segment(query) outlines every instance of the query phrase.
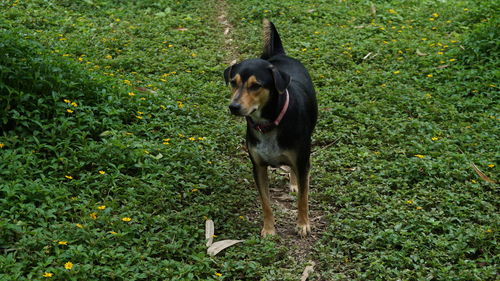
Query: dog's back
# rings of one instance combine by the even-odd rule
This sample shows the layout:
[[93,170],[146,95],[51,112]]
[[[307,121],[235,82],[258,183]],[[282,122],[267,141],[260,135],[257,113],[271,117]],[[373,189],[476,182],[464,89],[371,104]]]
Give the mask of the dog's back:
[[[317,118],[317,108],[315,92],[312,80],[307,70],[301,62],[286,55],[281,39],[273,23],[265,19],[264,22],[264,42],[263,51],[260,58],[268,61],[281,71],[286,73],[292,78],[289,87],[297,89],[294,91],[296,100],[302,105],[300,109],[308,111],[305,115],[307,120],[301,120],[301,122],[305,122],[308,128],[307,130],[311,134],[315,126]],[[299,95],[307,95],[303,97]]]

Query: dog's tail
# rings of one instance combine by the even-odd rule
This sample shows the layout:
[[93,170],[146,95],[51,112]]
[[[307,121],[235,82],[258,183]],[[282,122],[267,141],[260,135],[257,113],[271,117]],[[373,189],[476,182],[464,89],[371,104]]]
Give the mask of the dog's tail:
[[275,55],[281,54],[285,54],[280,37],[273,23],[266,19],[263,20],[264,30],[264,41],[263,52],[261,56],[262,59],[268,59]]

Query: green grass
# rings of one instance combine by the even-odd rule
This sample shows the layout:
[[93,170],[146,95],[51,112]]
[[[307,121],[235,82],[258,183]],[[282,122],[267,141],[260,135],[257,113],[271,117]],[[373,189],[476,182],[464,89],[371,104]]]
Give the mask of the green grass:
[[[225,48],[223,30],[217,20],[219,1],[120,1],[116,0],[54,1],[2,1],[0,12],[0,280],[298,280],[307,260],[316,261],[314,280],[494,280],[498,273],[498,185],[483,181],[471,168],[471,161],[492,179],[499,181],[499,35],[498,4],[494,1],[316,1],[296,2],[228,1],[227,14],[235,29],[231,32],[241,60],[259,55],[261,43],[261,21],[265,16],[276,24],[288,54],[301,60],[310,70],[318,95],[320,117],[314,137],[311,206],[313,212],[323,214],[327,225],[304,258],[294,256],[293,242],[278,238],[261,239],[257,192],[252,188],[251,167],[242,149],[244,122],[227,115],[228,92],[221,76],[230,51]],[[215,220],[217,239],[246,239],[245,243],[229,248],[216,257],[208,257],[204,243],[204,221],[208,218]],[[68,261],[74,265],[70,270],[63,267]]]

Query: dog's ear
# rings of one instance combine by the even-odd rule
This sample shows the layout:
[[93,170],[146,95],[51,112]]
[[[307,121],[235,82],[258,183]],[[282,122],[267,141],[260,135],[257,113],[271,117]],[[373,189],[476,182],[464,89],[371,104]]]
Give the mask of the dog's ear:
[[275,87],[279,94],[280,94],[284,93],[289,84],[290,84],[291,78],[288,74],[278,70],[275,66],[270,66],[271,71],[273,76]]
[[233,68],[233,67],[237,64],[233,62],[231,65],[224,70],[224,77],[226,85],[229,83],[231,76],[231,72]]

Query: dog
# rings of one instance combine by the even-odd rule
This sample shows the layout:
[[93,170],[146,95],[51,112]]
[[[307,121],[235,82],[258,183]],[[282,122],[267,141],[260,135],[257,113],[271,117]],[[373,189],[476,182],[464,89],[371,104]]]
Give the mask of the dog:
[[308,72],[301,62],[286,55],[279,35],[273,23],[265,19],[263,23],[264,27],[264,47],[260,58],[250,59],[231,65],[223,73],[226,84],[230,84],[232,95],[229,107],[231,114],[245,117],[247,122],[246,144],[253,167],[253,174],[262,204],[264,221],[261,236],[276,235],[275,222],[271,206],[267,168],[271,166],[276,167],[283,165],[290,166],[290,190],[298,193],[298,208],[297,231],[300,236],[305,237],[311,232],[308,203],[311,138],[317,119],[318,114],[315,90],[312,81]]

